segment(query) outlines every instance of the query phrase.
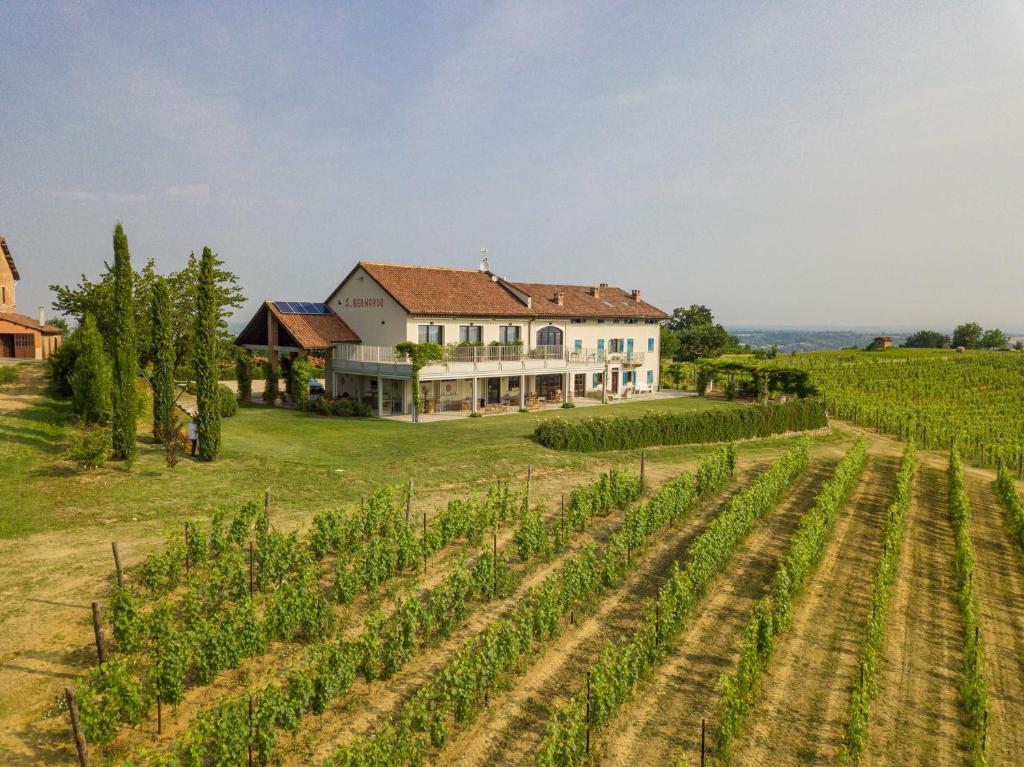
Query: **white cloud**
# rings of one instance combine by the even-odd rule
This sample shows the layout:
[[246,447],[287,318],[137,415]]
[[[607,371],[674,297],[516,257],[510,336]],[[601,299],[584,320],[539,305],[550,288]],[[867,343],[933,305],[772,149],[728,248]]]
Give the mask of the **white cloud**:
[[97,197],[94,193],[80,190],[47,188],[42,188],[38,191],[44,195],[58,199],[72,200],[82,202],[89,202],[96,201]]
[[107,199],[112,203],[127,205],[134,205],[147,203],[150,199],[150,195],[145,193],[107,193]]

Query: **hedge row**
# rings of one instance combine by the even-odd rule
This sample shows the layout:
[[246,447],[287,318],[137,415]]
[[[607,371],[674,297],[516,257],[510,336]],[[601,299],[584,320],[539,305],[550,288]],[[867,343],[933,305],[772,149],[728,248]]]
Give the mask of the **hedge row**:
[[916,459],[914,443],[910,441],[906,445],[895,483],[894,499],[889,508],[882,549],[872,591],[871,610],[865,630],[864,641],[860,656],[859,670],[851,696],[850,719],[847,729],[847,741],[841,756],[841,762],[858,764],[866,744],[870,702],[878,693],[877,674],[881,665],[881,651],[892,588],[896,578],[898,562],[906,525],[906,513],[910,503]]
[[994,484],[994,488],[1008,515],[1008,524],[1011,534],[1022,554],[1024,554],[1024,504],[1018,491],[1012,473],[1004,463],[1000,468]]
[[761,677],[772,658],[777,637],[789,626],[794,601],[815,571],[831,539],[837,515],[863,471],[868,457],[866,439],[860,438],[837,465],[815,500],[813,507],[803,515],[784,560],[779,563],[767,595],[758,601],[744,632],[737,667],[724,681],[721,719],[716,736],[716,747],[729,763],[728,746],[741,731]]
[[827,417],[822,402],[803,398],[780,405],[765,405],[722,408],[686,413],[648,413],[640,417],[599,417],[571,420],[556,418],[544,421],[537,426],[533,437],[546,447],[557,450],[588,451],[640,448],[649,446],[691,443],[722,442],[748,438],[761,438],[784,433],[819,429],[827,426]]
[[988,698],[986,675],[986,662],[980,636],[973,576],[974,566],[973,548],[968,531],[970,508],[958,450],[954,447],[951,453],[948,473],[949,479],[949,512],[956,544],[956,569],[959,603],[964,622],[965,633],[964,656],[964,677],[961,688],[961,701],[968,719],[969,757],[971,764],[981,767],[988,764],[986,749],[987,742]]

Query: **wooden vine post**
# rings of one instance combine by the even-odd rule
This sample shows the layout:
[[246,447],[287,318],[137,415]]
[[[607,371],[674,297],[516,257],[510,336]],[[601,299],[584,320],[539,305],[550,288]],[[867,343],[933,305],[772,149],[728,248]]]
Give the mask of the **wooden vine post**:
[[125,584],[122,565],[119,550],[118,544],[116,541],[111,543],[116,572],[116,575],[118,587],[123,588]]
[[89,767],[89,760],[87,744],[84,732],[81,727],[80,716],[77,701],[73,687],[67,686],[65,689],[65,696],[68,708],[79,761],[80,767]]
[[532,477],[532,464],[528,464],[527,469],[526,491],[525,506],[527,511],[529,510],[531,493]]
[[98,660],[101,671],[103,666],[107,659],[107,655],[105,645],[102,625],[101,610],[99,602],[93,601],[91,605],[92,609],[92,616],[95,640],[97,650]]
[[189,527],[187,521],[184,526],[185,561],[185,568],[186,576],[188,576],[190,572],[190,562],[189,539]]
[[269,530],[270,522],[270,514],[271,496],[271,492],[268,487],[265,492],[264,507],[264,519],[267,527]]
[[250,538],[248,556],[249,582],[249,592],[251,598],[254,594],[254,549],[253,542]]
[[646,456],[645,451],[641,451],[640,458],[640,477],[641,489],[645,482],[645,458]]
[[497,589],[498,569],[497,546],[497,528],[494,529],[493,536],[493,572],[492,595],[492,599],[496,598]]
[[426,509],[424,508],[422,521],[423,531],[423,536],[422,538],[424,566],[424,573],[427,572],[428,548],[427,543],[427,520]]
[[706,751],[705,742],[705,737],[706,721],[702,717],[701,726],[701,739],[700,762],[700,767],[705,767],[705,755]]

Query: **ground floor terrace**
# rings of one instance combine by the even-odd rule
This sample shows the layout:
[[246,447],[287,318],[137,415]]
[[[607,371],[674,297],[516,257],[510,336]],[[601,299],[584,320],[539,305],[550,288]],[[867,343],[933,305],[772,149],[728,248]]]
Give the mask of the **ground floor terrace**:
[[[636,383],[633,372],[613,367],[579,371],[521,373],[517,374],[497,372],[485,375],[446,377],[422,375],[419,383],[423,404],[422,415],[470,415],[474,413],[488,415],[527,410],[539,410],[569,402],[580,404],[621,401],[651,394],[652,390]],[[329,396],[365,402],[379,417],[408,416],[412,414],[412,378],[334,370],[329,374],[326,388]]]

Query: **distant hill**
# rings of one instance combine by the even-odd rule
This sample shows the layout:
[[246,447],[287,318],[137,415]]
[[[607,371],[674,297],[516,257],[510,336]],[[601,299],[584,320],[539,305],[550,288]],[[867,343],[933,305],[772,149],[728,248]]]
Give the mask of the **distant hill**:
[[894,346],[900,346],[910,333],[881,330],[835,330],[731,328],[730,332],[738,336],[742,343],[747,344],[754,348],[770,348],[776,344],[781,352],[798,352],[832,350],[854,347],[864,348],[878,335],[886,335],[892,338]]

